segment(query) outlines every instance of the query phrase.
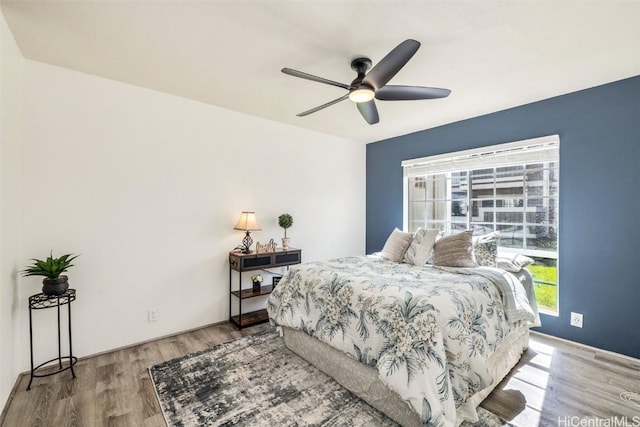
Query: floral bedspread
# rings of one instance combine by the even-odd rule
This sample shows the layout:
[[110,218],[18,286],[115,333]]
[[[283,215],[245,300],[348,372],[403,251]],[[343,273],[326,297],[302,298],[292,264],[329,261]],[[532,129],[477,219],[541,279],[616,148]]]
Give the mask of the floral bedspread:
[[[272,325],[299,329],[342,351],[379,371],[379,377],[387,386],[394,390],[420,415],[423,426],[456,426],[456,408],[469,397],[492,383],[486,361],[508,333],[515,321],[535,322],[533,312],[526,304],[526,292],[513,284],[498,283],[502,274],[472,274],[474,269],[446,270],[428,266],[420,267],[386,261],[374,256],[361,256],[292,266],[268,299],[267,307]],[[506,306],[510,307],[511,320],[505,310]]]

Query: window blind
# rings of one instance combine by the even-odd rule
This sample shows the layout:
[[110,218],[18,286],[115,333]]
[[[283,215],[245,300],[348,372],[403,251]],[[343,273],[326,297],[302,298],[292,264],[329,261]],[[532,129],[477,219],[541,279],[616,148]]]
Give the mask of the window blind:
[[403,161],[402,165],[405,177],[411,177],[467,170],[480,169],[486,167],[496,167],[543,162],[559,162],[559,135],[550,135],[537,138],[501,144],[479,148]]

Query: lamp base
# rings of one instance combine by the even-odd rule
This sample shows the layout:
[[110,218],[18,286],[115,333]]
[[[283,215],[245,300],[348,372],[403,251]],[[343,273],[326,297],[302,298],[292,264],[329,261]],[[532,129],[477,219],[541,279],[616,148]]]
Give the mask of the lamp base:
[[250,235],[250,231],[246,229],[246,234],[242,241],[242,243],[241,252],[246,254],[251,253],[251,252],[250,248],[253,242],[253,240]]

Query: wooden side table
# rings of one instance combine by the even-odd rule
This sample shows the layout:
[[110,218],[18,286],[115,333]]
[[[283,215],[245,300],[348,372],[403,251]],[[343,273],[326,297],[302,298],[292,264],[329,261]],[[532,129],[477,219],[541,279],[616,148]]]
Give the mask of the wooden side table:
[[[261,286],[259,291],[251,289],[242,289],[242,273],[248,271],[252,271],[276,267],[287,266],[301,263],[301,249],[289,248],[287,249],[279,249],[274,252],[262,253],[251,253],[247,254],[239,252],[229,252],[229,320],[241,329],[245,327],[261,323],[268,321],[268,314],[266,309],[257,310],[252,312],[242,313],[242,300],[270,294],[273,290],[273,286],[269,285],[265,285]],[[238,286],[237,290],[233,290],[232,281],[232,271],[238,271]],[[232,315],[232,298],[238,299],[238,315]]]
[[[64,371],[70,369],[72,374],[72,378],[76,378],[73,367],[77,362],[77,358],[73,356],[72,351],[71,307],[71,303],[76,299],[76,289],[69,289],[61,295],[47,295],[43,293],[36,294],[29,297],[29,322],[30,344],[31,369],[30,380],[26,390],[30,390],[33,378],[50,376]],[[43,309],[52,308],[57,307],[58,345],[58,356],[34,367],[33,335],[32,316],[32,311]],[[69,356],[62,356],[61,351],[61,334],[60,307],[67,304],[68,310],[68,324],[69,352]],[[37,374],[38,369],[43,368],[48,364],[55,361],[58,361],[58,370],[44,374]],[[69,364],[63,367],[62,360],[68,360]]]

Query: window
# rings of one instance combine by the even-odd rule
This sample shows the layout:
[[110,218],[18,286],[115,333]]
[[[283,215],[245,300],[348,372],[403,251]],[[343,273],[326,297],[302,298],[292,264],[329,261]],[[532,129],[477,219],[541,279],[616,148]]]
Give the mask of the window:
[[493,231],[499,231],[501,235],[499,246],[501,251],[519,252],[532,258],[537,262],[528,268],[534,277],[536,297],[540,308],[557,313],[558,218],[559,194],[559,137],[556,135],[460,152],[417,159],[403,162],[405,181],[405,205],[404,210],[405,230],[413,232],[420,227],[441,229],[446,235],[474,228],[474,234],[478,235]]

